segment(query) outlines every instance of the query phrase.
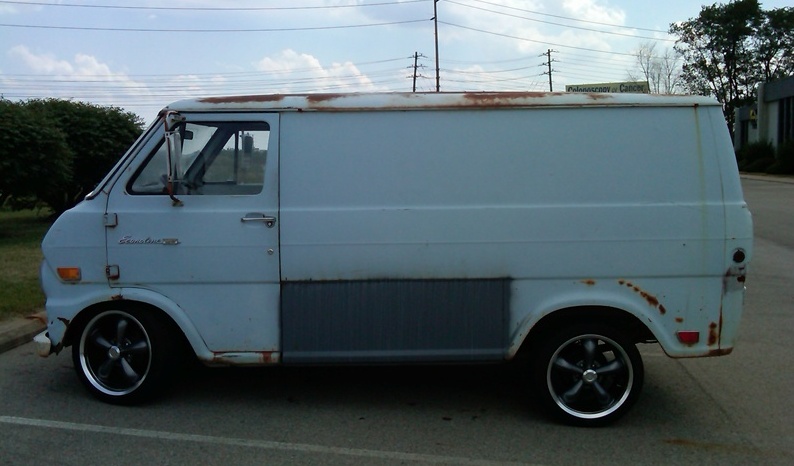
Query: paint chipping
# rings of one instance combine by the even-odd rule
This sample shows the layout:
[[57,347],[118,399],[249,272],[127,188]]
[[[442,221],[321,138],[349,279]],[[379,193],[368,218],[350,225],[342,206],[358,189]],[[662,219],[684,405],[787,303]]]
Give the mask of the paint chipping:
[[638,286],[630,282],[621,279],[617,281],[620,285],[625,286],[631,289],[636,293],[640,295],[650,306],[656,308],[663,315],[667,313],[666,309],[659,301],[657,297],[645,291]]
[[708,346],[712,346],[718,343],[719,340],[718,325],[716,322],[712,322],[709,326]]
[[540,99],[552,96],[557,96],[564,95],[561,93],[532,92],[486,92],[484,93],[465,93],[463,97],[469,105],[487,107],[509,105],[513,104],[515,100],[528,99]]
[[732,346],[731,348],[720,348],[712,350],[710,350],[707,354],[707,356],[712,357],[730,355],[733,350]]
[[265,102],[280,102],[285,95],[275,94],[273,95],[255,95],[239,96],[217,97],[209,97],[197,100],[202,103],[215,104],[240,103]]
[[592,100],[603,100],[612,98],[613,97],[609,94],[599,93],[591,93],[587,94],[587,97]]
[[345,97],[350,95],[348,94],[332,93],[330,94],[310,94],[306,96],[307,102],[312,103],[320,103],[329,101]]

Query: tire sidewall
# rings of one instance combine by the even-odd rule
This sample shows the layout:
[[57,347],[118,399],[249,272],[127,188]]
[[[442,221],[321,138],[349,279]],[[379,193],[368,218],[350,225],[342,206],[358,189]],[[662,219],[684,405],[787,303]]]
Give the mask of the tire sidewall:
[[[533,388],[541,406],[545,411],[560,421],[570,425],[588,427],[597,427],[611,424],[626,414],[637,400],[643,386],[644,370],[642,359],[634,343],[628,339],[619,331],[608,325],[596,323],[578,323],[557,330],[537,343],[531,367]],[[550,386],[549,377],[552,362],[563,347],[581,338],[595,337],[608,341],[619,349],[631,365],[632,378],[628,393],[618,406],[607,409],[604,415],[596,415],[585,413],[578,414],[574,409],[565,409],[559,406]]]
[[[94,313],[77,332],[72,348],[72,358],[74,367],[78,377],[86,389],[96,398],[107,403],[125,405],[137,404],[149,400],[166,386],[170,379],[168,369],[174,365],[175,359],[174,346],[159,318],[147,309],[141,309],[125,305],[121,305],[103,309]],[[88,333],[90,333],[94,325],[102,319],[111,317],[115,315],[127,317],[133,324],[141,327],[146,336],[149,346],[149,358],[147,370],[143,377],[133,389],[116,392],[106,387],[102,388],[96,386],[101,384],[86,366],[87,362],[83,355],[84,343]]]

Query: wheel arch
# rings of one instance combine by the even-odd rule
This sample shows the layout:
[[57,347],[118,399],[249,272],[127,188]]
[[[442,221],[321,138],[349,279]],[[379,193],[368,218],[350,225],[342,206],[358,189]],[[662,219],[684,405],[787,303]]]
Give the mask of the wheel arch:
[[63,341],[63,346],[68,346],[74,344],[84,326],[95,316],[102,312],[115,309],[127,311],[133,309],[144,309],[158,316],[167,328],[168,333],[179,340],[181,347],[192,352],[198,358],[211,354],[192,323],[180,308],[174,304],[169,305],[168,300],[154,293],[159,299],[147,299],[146,295],[153,293],[146,290],[116,295],[111,300],[99,302],[91,305],[79,312],[71,321],[66,330]]
[[560,309],[547,313],[530,328],[518,349],[516,357],[526,357],[532,350],[534,345],[542,340],[544,336],[574,323],[585,322],[591,322],[607,325],[625,334],[626,338],[634,343],[651,342],[658,340],[650,328],[635,314],[626,310],[611,306],[603,305],[578,305]]

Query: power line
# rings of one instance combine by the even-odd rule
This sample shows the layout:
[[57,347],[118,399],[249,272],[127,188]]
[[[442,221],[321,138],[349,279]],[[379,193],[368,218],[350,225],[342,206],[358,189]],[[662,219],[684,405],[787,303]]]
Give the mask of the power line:
[[283,28],[262,28],[240,29],[173,29],[151,28],[126,28],[92,27],[63,26],[41,25],[0,24],[0,27],[65,30],[120,32],[172,33],[231,33],[274,32],[286,32],[343,29],[386,26],[408,24],[429,21],[426,19],[418,19],[416,20],[410,20],[391,22],[352,25],[332,26],[305,27]]
[[276,7],[171,7],[149,6],[107,5],[93,5],[64,3],[42,2],[33,2],[11,1],[0,0],[1,4],[10,4],[59,7],[78,8],[111,9],[135,10],[178,11],[230,11],[234,12],[245,11],[299,10],[329,9],[371,7],[379,6],[398,5],[413,3],[425,2],[428,0],[411,0],[361,4],[310,6]]
[[636,56],[628,53],[612,52],[599,50],[553,43],[524,38],[510,35],[493,32],[475,28],[460,25],[443,21],[439,21],[440,24],[482,33],[507,38],[540,44],[547,46],[551,46],[591,52],[622,56]]
[[638,30],[663,34],[667,34],[669,32],[662,30],[645,28],[633,26],[629,26],[585,20],[564,16],[545,13],[508,6],[482,0],[470,0],[477,3],[486,4],[516,11],[565,20],[570,21],[604,26],[618,28],[633,30]]
[[[144,78],[165,79],[180,78],[184,76],[209,77],[216,78],[220,77],[225,78],[230,78],[250,76],[258,76],[270,74],[283,74],[284,70],[274,70],[270,71],[262,70],[255,70],[255,71],[212,73],[199,73],[187,72],[164,74],[160,73],[156,74],[81,74],[79,78]],[[44,75],[38,74],[11,74],[5,73],[0,77],[28,78],[28,77],[57,79],[63,77],[73,78],[73,75],[53,74]],[[387,59],[355,63],[356,68],[377,64],[402,61],[407,57],[388,58]],[[298,68],[286,70],[291,73],[299,73],[325,70],[322,66],[314,66],[316,67]],[[78,82],[91,82],[82,79]]]
[[520,16],[496,11],[470,5],[451,0],[445,0],[445,2],[473,9],[524,20],[567,28],[612,35],[627,37],[660,41],[675,42],[675,40],[671,39],[640,36],[633,34],[622,33],[611,31],[607,31],[570,25],[567,25]]

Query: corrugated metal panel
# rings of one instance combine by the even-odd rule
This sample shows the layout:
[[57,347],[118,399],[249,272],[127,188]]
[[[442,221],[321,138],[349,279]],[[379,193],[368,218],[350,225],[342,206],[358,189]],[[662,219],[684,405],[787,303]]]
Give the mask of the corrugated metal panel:
[[285,363],[436,361],[467,360],[499,360],[505,356],[510,281],[506,279],[491,280],[391,280],[316,282],[289,282],[282,285],[282,327],[283,359]]

